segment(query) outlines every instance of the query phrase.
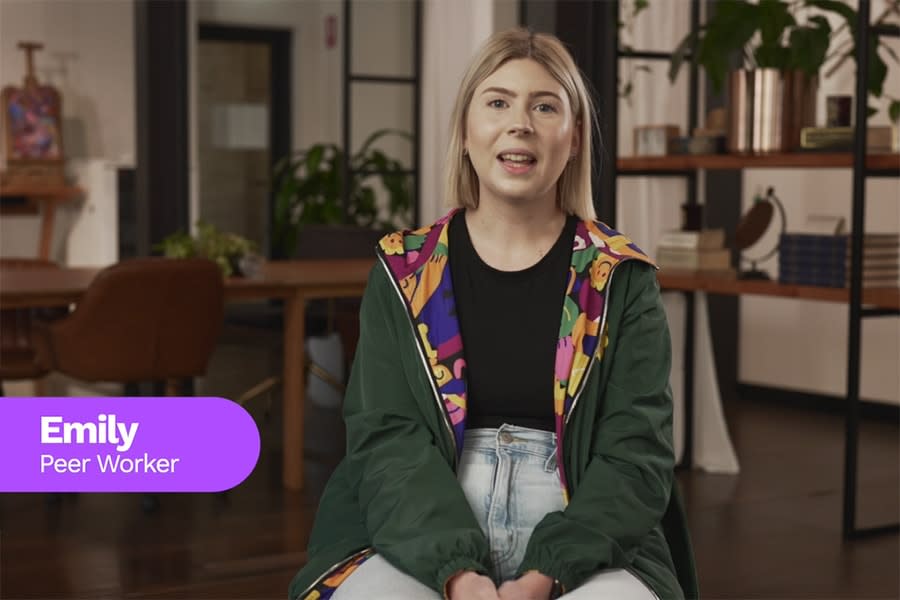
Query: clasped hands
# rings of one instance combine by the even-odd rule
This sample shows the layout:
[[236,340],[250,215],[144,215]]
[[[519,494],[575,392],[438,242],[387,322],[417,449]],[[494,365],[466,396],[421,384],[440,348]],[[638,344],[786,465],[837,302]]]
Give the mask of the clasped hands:
[[553,579],[536,571],[531,571],[522,575],[519,579],[504,582],[499,588],[495,587],[493,580],[486,576],[470,571],[466,571],[455,576],[447,587],[450,600],[548,600],[553,586]]

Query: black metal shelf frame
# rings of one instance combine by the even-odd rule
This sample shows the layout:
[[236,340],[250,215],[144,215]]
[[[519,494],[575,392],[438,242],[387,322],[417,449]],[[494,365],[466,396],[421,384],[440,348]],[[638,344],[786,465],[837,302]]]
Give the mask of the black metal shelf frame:
[[868,176],[882,176],[881,172],[866,169],[866,152],[869,62],[868,48],[873,30],[888,35],[900,34],[899,27],[871,26],[870,21],[871,4],[869,0],[860,0],[857,15],[856,63],[857,67],[855,98],[855,119],[856,127],[853,152],[854,158],[853,162],[850,297],[848,315],[847,406],[845,429],[845,456],[843,490],[843,512],[842,531],[844,539],[849,540],[900,532],[900,523],[869,527],[857,527],[857,507],[858,485],[861,340],[862,318],[886,316],[892,311],[862,309],[862,270],[866,199],[865,181]]
[[[900,37],[900,26],[870,25],[870,0],[860,0],[858,12],[856,54],[857,72],[855,98],[855,118],[856,128],[854,144],[851,245],[852,250],[850,298],[848,308],[849,320],[845,428],[845,457],[843,491],[843,513],[842,530],[844,539],[850,540],[900,531],[900,524],[858,528],[856,504],[858,487],[861,336],[861,319],[868,317],[899,316],[900,312],[892,309],[875,309],[862,307],[862,257],[865,209],[865,178],[870,177],[897,177],[896,170],[868,169],[866,165],[867,82],[869,71],[867,47],[872,33]],[[688,204],[696,203],[696,171],[663,172],[648,170],[618,173],[615,160],[618,119],[615,85],[605,85],[608,90],[603,98],[612,132],[610,167],[614,184],[606,186],[605,192],[612,197],[604,203],[604,215],[614,224],[616,215],[615,179],[620,176],[682,176],[688,180]],[[687,291],[685,345],[684,350],[685,451],[680,467],[691,467],[693,458],[693,428],[694,292]],[[689,92],[690,130],[697,124],[697,68],[693,67],[690,74]],[[605,32],[616,41],[616,58],[627,57],[664,60],[666,53],[617,50],[618,30]],[[691,28],[696,31],[699,26],[699,0],[691,0]],[[612,17],[611,23],[618,23],[619,1],[608,2]],[[615,66],[613,81],[617,81],[618,70]]]
[[[343,47],[342,90],[343,102],[342,125],[342,143],[345,150],[342,168],[342,179],[346,182],[355,174],[376,175],[381,172],[374,170],[359,171],[351,168],[349,158],[352,153],[351,146],[352,84],[387,84],[411,86],[413,113],[412,135],[413,155],[411,168],[402,172],[414,178],[413,192],[412,221],[415,226],[419,225],[420,211],[419,207],[421,186],[420,181],[421,137],[421,105],[423,0],[412,0],[413,20],[413,75],[408,77],[357,73],[352,72],[352,10],[353,0],[343,0]],[[344,185],[342,189],[342,205],[346,215],[349,204],[349,186]]]

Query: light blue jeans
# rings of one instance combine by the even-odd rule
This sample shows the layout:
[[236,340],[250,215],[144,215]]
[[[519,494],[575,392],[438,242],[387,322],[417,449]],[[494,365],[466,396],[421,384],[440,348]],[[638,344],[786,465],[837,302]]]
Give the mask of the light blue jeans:
[[[513,578],[522,560],[534,527],[547,513],[564,509],[564,503],[557,470],[555,433],[507,425],[496,429],[467,429],[458,475],[463,491],[490,545],[493,565],[498,584]],[[395,568],[382,557],[377,555],[364,562],[336,591],[331,600],[434,600],[441,598],[433,590]],[[564,595],[567,600],[656,600],[656,595],[631,573],[622,569],[612,569],[599,572],[578,588]]]

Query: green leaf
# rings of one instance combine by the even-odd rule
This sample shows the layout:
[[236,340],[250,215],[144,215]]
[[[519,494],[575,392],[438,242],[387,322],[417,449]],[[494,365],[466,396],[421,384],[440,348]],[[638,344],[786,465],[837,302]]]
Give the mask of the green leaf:
[[843,1],[839,0],[806,0],[806,6],[820,9],[829,12],[835,13],[843,17],[847,23],[852,35],[856,37],[857,11]]
[[673,52],[670,60],[670,64],[668,72],[669,82],[674,83],[677,78],[678,73],[684,61],[688,55],[695,51],[696,45],[698,40],[698,36],[697,32],[691,32],[683,38]]
[[789,57],[783,67],[789,69],[799,69],[810,75],[817,75],[825,61],[830,40],[831,27],[823,16],[817,16],[810,19],[811,26],[796,27],[791,32],[790,36]]
[[325,150],[324,145],[316,145],[310,148],[306,158],[305,164],[307,176],[318,172]]
[[873,116],[878,113],[878,111],[877,107],[867,106],[867,119],[872,117]]
[[789,6],[785,3],[778,0],[760,0],[758,14],[760,20],[759,25],[763,46],[779,46],[781,38],[788,26],[796,25],[796,21],[789,11]]
[[878,53],[878,39],[870,39],[869,48],[869,56],[868,91],[876,97],[881,97],[883,90],[883,85],[887,75],[887,65]]
[[900,100],[895,99],[890,102],[888,112],[889,117],[890,121],[896,124],[900,119]]
[[759,46],[754,53],[754,57],[759,68],[769,68],[781,70],[788,68],[790,52],[789,48],[778,46]]

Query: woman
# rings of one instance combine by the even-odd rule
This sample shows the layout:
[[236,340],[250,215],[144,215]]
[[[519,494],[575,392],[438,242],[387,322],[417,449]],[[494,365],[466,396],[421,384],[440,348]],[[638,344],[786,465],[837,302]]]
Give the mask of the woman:
[[[308,563],[292,581],[291,598],[504,600],[564,598],[671,599],[697,592],[681,589],[663,527],[664,514],[682,524],[680,511],[670,509],[674,462],[671,438],[670,341],[652,262],[627,239],[594,220],[590,181],[593,107],[572,57],[556,38],[519,29],[493,35],[482,48],[463,79],[453,114],[445,194],[458,207],[429,228],[387,235],[378,246],[379,263],[371,274],[361,312],[361,334],[345,402],[348,452],[326,487],[310,538]],[[675,557],[692,573],[689,545]]]

